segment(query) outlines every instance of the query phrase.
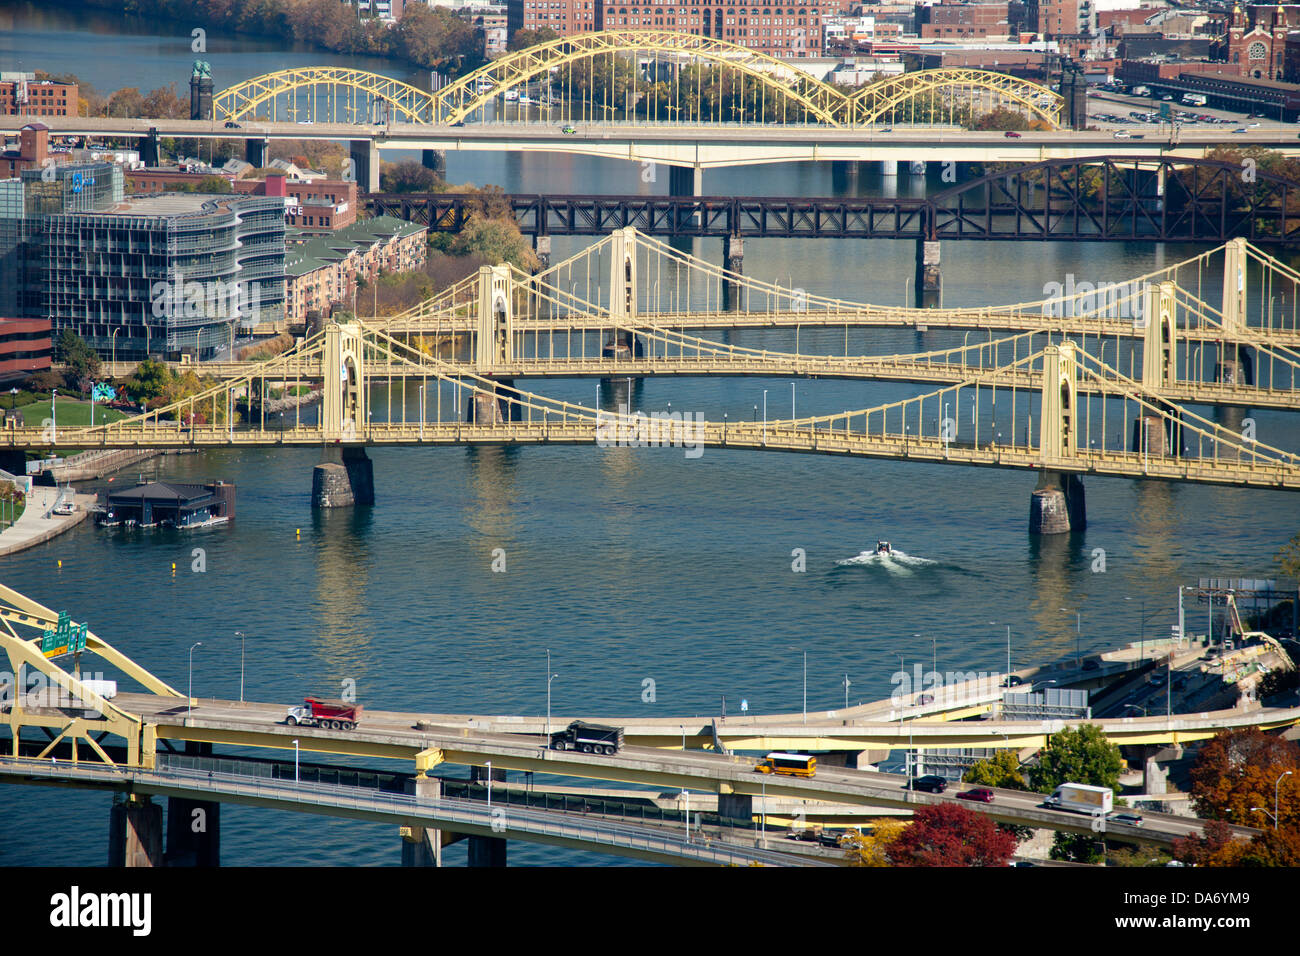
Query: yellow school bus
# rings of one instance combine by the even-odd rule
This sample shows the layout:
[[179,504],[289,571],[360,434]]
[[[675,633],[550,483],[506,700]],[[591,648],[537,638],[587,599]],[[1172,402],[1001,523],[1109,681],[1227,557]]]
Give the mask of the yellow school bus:
[[756,765],[755,770],[761,773],[806,777],[814,777],[816,766],[816,758],[810,755],[779,752],[771,752]]

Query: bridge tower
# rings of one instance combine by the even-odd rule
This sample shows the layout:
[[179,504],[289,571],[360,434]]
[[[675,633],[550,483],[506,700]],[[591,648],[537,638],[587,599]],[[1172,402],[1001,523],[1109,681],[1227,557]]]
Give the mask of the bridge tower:
[[1143,319],[1145,326],[1142,384],[1148,388],[1155,390],[1174,383],[1176,378],[1177,327],[1174,282],[1164,281],[1156,285],[1148,285],[1143,291]]
[[324,381],[320,420],[326,442],[320,463],[314,467],[312,499],[315,507],[342,507],[358,504],[374,504],[373,467],[363,445],[369,413],[362,327],[356,322],[341,323],[331,322],[325,327],[322,360]]
[[1045,346],[1039,429],[1042,471],[1037,486],[1031,495],[1029,529],[1031,534],[1056,534],[1082,530],[1087,526],[1083,484],[1078,476],[1049,470],[1050,465],[1075,459],[1078,439],[1077,387],[1078,363],[1075,343],[1067,341],[1059,345]]
[[[475,340],[475,361],[480,374],[490,377],[504,365],[513,361],[515,356],[515,329],[513,307],[511,274],[508,266],[480,266],[478,280],[477,303],[478,313]],[[518,408],[508,403],[503,409],[501,398],[476,393],[466,409],[467,421],[494,424],[518,419]],[[513,380],[502,379],[499,386],[506,395],[513,393]]]
[[[1143,291],[1143,319],[1145,326],[1142,375],[1141,382],[1146,388],[1157,391],[1176,382],[1177,344],[1177,324],[1174,282],[1164,281],[1154,286],[1147,286]],[[1151,455],[1166,455],[1169,449],[1181,446],[1181,430],[1170,420],[1162,416],[1140,412],[1134,423],[1132,451],[1144,450]]]
[[1220,341],[1219,358],[1215,371],[1215,381],[1231,384],[1251,384],[1253,380],[1251,355],[1238,344],[1238,336],[1244,330],[1246,322],[1247,259],[1246,238],[1234,238],[1225,244],[1225,256],[1222,305],[1222,324],[1224,336]]

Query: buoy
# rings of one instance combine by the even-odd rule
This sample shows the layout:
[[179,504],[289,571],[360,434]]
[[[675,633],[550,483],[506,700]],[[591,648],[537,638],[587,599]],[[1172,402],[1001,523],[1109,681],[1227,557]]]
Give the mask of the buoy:
[[60,558],[57,563],[57,567],[61,569],[62,565],[62,562]]
[[172,561],[171,568],[172,574],[174,575],[176,571],[176,563]]
[[300,527],[299,529],[296,529],[296,538],[300,539],[301,531]]

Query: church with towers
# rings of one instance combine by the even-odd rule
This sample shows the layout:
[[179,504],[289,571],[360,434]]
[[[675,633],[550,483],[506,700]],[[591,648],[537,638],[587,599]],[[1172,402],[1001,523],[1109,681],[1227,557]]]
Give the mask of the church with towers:
[[1214,59],[1226,62],[1229,66],[1223,71],[1254,79],[1283,80],[1288,23],[1287,12],[1280,3],[1275,7],[1251,6],[1248,13],[1237,2],[1228,18],[1226,34],[1216,43],[1211,55]]

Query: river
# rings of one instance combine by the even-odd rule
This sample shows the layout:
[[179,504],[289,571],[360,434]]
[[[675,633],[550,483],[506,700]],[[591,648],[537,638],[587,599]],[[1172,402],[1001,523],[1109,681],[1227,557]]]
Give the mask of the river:
[[[1083,534],[1034,540],[1026,533],[1032,474],[711,450],[695,460],[674,449],[557,448],[373,450],[378,502],[371,510],[312,512],[309,492],[316,451],[216,451],[162,460],[165,478],[226,479],[239,487],[235,524],[199,533],[103,532],[88,524],[44,546],[0,560],[0,581],[76,617],[175,686],[186,686],[191,644],[196,695],[238,695],[241,631],[247,635],[246,696],[289,704],[354,679],[360,700],[373,708],[540,714],[546,709],[546,651],[550,648],[555,714],[711,715],[746,698],[751,712],[800,710],[805,651],[809,707],[821,710],[852,702],[888,696],[898,664],[937,661],[940,670],[1002,670],[1009,623],[1015,667],[1074,652],[1077,609],[1085,650],[1138,639],[1144,601],[1147,637],[1168,635],[1179,586],[1203,576],[1271,576],[1276,551],[1300,524],[1294,495],[1087,478],[1088,529]],[[188,80],[189,34],[169,36],[107,17],[78,18],[29,3],[0,6],[0,68],[73,70],[102,90]],[[946,305],[1034,300],[1066,276],[1117,283],[1198,250],[1141,244],[949,243],[943,249]],[[746,274],[835,296],[901,303],[914,258],[911,242],[750,239],[746,243]],[[228,806],[221,817],[225,864],[396,864],[401,858],[394,828]],[[0,792],[0,865],[100,865],[107,859],[108,796],[8,786]],[[555,156],[451,156],[449,179],[499,183],[508,191],[609,192],[667,191],[666,174],[645,184],[638,164]],[[788,380],[660,380],[639,385],[640,406],[749,417],[766,390],[770,415],[789,414]],[[709,171],[706,193],[827,195],[884,188],[879,180],[839,183],[826,164]],[[208,36],[217,87],[291,64],[361,62],[245,38]],[[796,385],[799,414],[858,408],[914,393],[905,385],[803,380]],[[611,864],[613,858],[512,843],[511,864]],[[1294,416],[1255,412],[1260,438],[1291,449],[1300,444]],[[944,336],[876,332],[866,347],[911,350],[950,342]],[[841,564],[885,537],[916,562]],[[536,387],[556,397],[590,401],[591,382],[547,382]],[[555,260],[580,248],[582,239],[555,239]],[[505,549],[507,572],[491,571],[494,548]],[[791,571],[792,550],[808,555],[805,573]],[[694,244],[701,255],[720,256],[717,240]],[[920,192],[921,178],[901,177],[897,189]],[[206,571],[191,572],[195,549],[203,549]],[[463,842],[446,853],[449,863],[464,862]],[[732,334],[738,344],[765,340],[753,332]],[[646,679],[654,681],[654,701],[642,700]]]

